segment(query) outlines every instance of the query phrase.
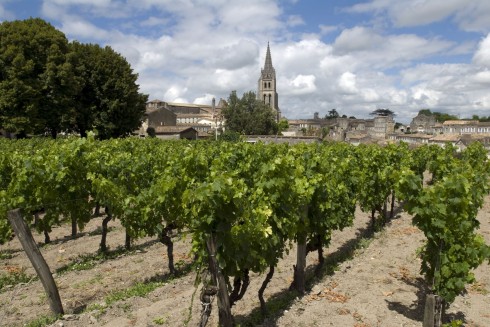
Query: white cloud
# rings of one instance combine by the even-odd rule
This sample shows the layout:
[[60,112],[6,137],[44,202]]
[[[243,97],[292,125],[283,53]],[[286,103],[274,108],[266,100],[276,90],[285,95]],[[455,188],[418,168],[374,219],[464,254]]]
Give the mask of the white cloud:
[[312,75],[299,75],[292,79],[289,83],[289,84],[291,88],[289,92],[296,95],[310,94],[316,91],[317,89],[315,83],[316,77]]
[[216,49],[215,50],[216,55],[206,60],[210,65],[221,68],[233,70],[239,69],[246,66],[256,64],[259,54],[259,46],[254,42],[250,40],[244,39],[239,39],[238,42]]
[[488,18],[490,14],[490,2],[486,0],[473,0],[471,1],[463,0],[399,0],[395,1],[387,0],[374,0],[367,2],[353,5],[345,10],[347,12],[360,13],[374,13],[378,15],[382,15],[386,14],[388,19],[397,27],[404,27],[421,26],[442,21],[449,18],[454,22],[462,29],[468,31],[475,31],[486,32],[490,27],[490,22]]
[[477,73],[473,76],[473,80],[477,83],[483,84],[487,87],[490,86],[490,71],[486,70],[486,71],[479,72]]
[[[212,103],[212,99],[215,98],[216,100],[216,97],[214,95],[206,93],[204,96],[198,97],[192,102],[195,104],[200,104],[209,105]],[[216,101],[218,101],[217,99]]]
[[490,67],[490,32],[480,43],[476,52],[473,58],[473,60],[476,64],[481,65],[486,67]]
[[344,72],[340,77],[338,81],[338,85],[341,91],[345,94],[355,94],[359,91],[358,90],[356,86],[356,75],[350,72]]
[[155,17],[152,16],[145,20],[140,23],[141,26],[153,26],[166,25],[169,21],[169,19],[167,18]]
[[287,25],[293,27],[303,25],[305,25],[305,23],[301,16],[297,15],[292,15],[288,17],[287,21]]
[[[343,114],[365,117],[376,108],[386,107],[398,112],[397,119],[407,122],[423,107],[452,112],[474,110],[476,114],[488,114],[490,98],[487,94],[490,76],[490,23],[490,1],[436,0],[367,0],[349,8],[341,14],[358,13],[368,14],[357,25],[352,19],[337,25],[326,15],[324,20],[312,22],[304,12],[289,12],[284,2],[256,0],[216,0],[212,1],[194,0],[85,0],[43,0],[43,17],[48,18],[72,39],[109,45],[126,57],[138,75],[142,92],[165,101],[188,101],[210,103],[212,97],[225,98],[235,89],[240,95],[249,90],[256,91],[260,69],[264,63],[267,42],[270,41],[273,64],[276,69],[280,107],[284,115],[290,118],[312,117],[314,111],[323,116],[334,107]],[[453,21],[452,29],[486,31],[481,40],[475,40],[474,35],[467,40],[441,36],[437,29],[431,30],[429,23]],[[409,26],[428,26],[424,34]],[[10,8],[0,0],[0,11]],[[402,32],[392,26],[404,27]],[[446,59],[453,63],[442,63]]]
[[337,26],[326,25],[320,24],[319,27],[321,35],[325,35],[333,32],[338,30],[340,28]]
[[173,85],[167,89],[164,95],[165,102],[166,101],[173,102],[178,102],[183,99],[183,95],[187,92],[187,88],[181,88],[183,87],[177,85]]
[[381,45],[383,41],[382,37],[371,30],[363,27],[355,27],[351,29],[344,29],[341,33],[336,39],[334,43],[334,52],[338,54],[344,54],[349,53],[355,51],[363,51],[375,49]]

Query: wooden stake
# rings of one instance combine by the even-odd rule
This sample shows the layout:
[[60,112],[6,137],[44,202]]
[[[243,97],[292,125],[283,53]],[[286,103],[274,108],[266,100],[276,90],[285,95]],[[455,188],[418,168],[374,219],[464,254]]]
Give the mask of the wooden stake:
[[8,219],[25,252],[33,266],[45,290],[51,310],[57,315],[61,315],[64,313],[61,301],[57,287],[49,268],[32,236],[32,234],[22,217],[20,209],[16,209],[8,212]]

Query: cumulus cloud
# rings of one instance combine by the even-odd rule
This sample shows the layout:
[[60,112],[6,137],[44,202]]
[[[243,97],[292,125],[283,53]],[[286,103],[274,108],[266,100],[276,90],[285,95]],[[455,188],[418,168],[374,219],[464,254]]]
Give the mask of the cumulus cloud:
[[362,27],[355,27],[351,29],[344,29],[341,33],[336,39],[334,43],[334,52],[338,54],[344,54],[356,51],[362,51],[374,49],[380,46],[383,42],[383,38],[372,30]]
[[309,94],[315,92],[317,88],[316,87],[315,83],[316,77],[312,75],[298,75],[288,83],[291,87],[290,92],[297,95],[302,94]]
[[[488,114],[490,99],[487,91],[490,81],[490,23],[490,0],[426,0],[422,1],[402,0],[366,0],[342,9],[343,4],[337,6],[336,13],[352,16],[338,25],[327,16],[322,20],[313,21],[303,12],[287,11],[297,1],[227,0],[206,1],[198,0],[175,1],[169,0],[43,0],[41,16],[48,19],[71,39],[109,45],[126,57],[139,77],[138,82],[143,92],[165,101],[190,101],[196,103],[210,103],[212,97],[226,98],[233,89],[240,93],[257,90],[257,80],[264,62],[267,42],[270,42],[273,64],[276,69],[280,108],[287,118],[308,118],[318,111],[322,116],[335,107],[343,114],[366,117],[376,108],[387,107],[398,113],[397,119],[407,122],[423,107],[456,113],[471,110],[476,114]],[[458,31],[476,31],[482,39],[476,39],[473,33],[467,40],[442,35],[437,29],[430,30],[431,23],[449,23]],[[7,2],[0,1],[0,20],[13,2]],[[428,26],[423,34],[412,26]],[[363,22],[355,22],[358,13],[364,13]]]
[[476,64],[481,65],[486,67],[490,67],[490,32],[480,43],[476,52],[473,58],[473,60]]
[[467,31],[478,31],[482,32],[487,31],[490,27],[490,22],[488,18],[490,14],[490,2],[486,0],[474,0],[470,1],[462,0],[425,0],[421,1],[403,0],[392,1],[388,0],[373,0],[357,4],[345,9],[346,12],[359,13],[374,13],[380,16],[385,15],[396,27],[406,27],[421,26],[450,19],[460,26],[459,27]]
[[345,94],[355,94],[359,91],[358,90],[356,86],[356,75],[350,72],[344,72],[340,77],[338,81],[338,85],[341,91]]

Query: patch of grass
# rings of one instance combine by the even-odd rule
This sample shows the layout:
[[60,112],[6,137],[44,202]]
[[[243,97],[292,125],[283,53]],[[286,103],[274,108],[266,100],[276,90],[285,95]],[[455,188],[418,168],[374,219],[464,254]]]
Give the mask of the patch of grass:
[[464,326],[463,321],[461,320],[454,320],[449,323],[446,323],[441,326],[443,327],[459,327]]
[[8,252],[4,250],[2,251],[0,251],[0,260],[6,260],[11,259],[13,258],[13,254]]
[[167,321],[168,317],[158,317],[153,319],[153,323],[155,323],[157,325],[163,325],[167,323]]
[[[94,236],[101,235],[102,233],[102,228],[103,227],[99,226],[93,231],[88,232],[89,237],[90,236]],[[116,227],[112,226],[108,226],[108,233],[116,229]]]
[[165,282],[150,282],[148,283],[138,283],[134,285],[127,289],[113,292],[105,298],[106,305],[109,306],[114,303],[118,301],[124,300],[133,297],[143,297],[145,296],[157,288],[165,285]]
[[373,238],[369,238],[363,237],[365,238],[361,238],[359,242],[356,245],[356,250],[360,250],[368,248],[371,243],[373,240]]
[[23,326],[28,327],[44,327],[52,324],[57,320],[59,319],[59,316],[50,316],[44,315],[46,316],[42,316],[36,319],[31,321],[25,325]]
[[83,255],[78,256],[74,261],[64,266],[57,269],[56,273],[60,275],[70,271],[80,271],[92,269],[94,267],[98,264],[108,260],[114,259],[125,253],[130,254],[135,253],[135,250],[128,251],[123,247],[118,247],[117,249],[104,253],[98,252],[93,254]]
[[94,277],[85,281],[78,283],[74,284],[73,286],[75,289],[87,287],[85,286],[93,284],[98,284],[102,281],[103,277],[102,274],[98,273],[94,276]]
[[97,311],[93,314],[95,318],[98,318],[106,312],[106,308],[107,308],[105,305],[97,303],[95,303],[88,306],[87,307],[84,311],[85,312]]
[[30,276],[25,273],[25,269],[20,267],[12,266],[7,266],[4,268],[6,271],[6,273],[0,273],[0,293],[6,290],[6,285],[10,285],[14,286],[21,283],[27,283],[32,280],[37,279],[37,276]]

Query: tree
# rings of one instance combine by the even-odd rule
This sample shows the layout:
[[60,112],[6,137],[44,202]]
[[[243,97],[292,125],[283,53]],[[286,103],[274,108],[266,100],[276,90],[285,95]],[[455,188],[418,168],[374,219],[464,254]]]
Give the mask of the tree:
[[241,99],[237,96],[236,91],[232,91],[229,97],[227,106],[222,111],[225,122],[225,127],[227,130],[237,132],[243,135],[263,135],[276,134],[278,131],[278,125],[275,117],[275,113],[268,105],[257,99],[255,93],[251,91],[244,93]]
[[385,108],[379,108],[370,113],[370,115],[383,116],[395,116],[394,112],[389,109]]
[[15,133],[21,135],[29,133],[49,133],[54,137],[61,131],[68,128],[73,114],[73,97],[78,90],[79,84],[73,73],[71,64],[67,55],[68,49],[68,42],[64,34],[42,19],[31,18],[23,21],[1,22],[0,28],[0,125],[8,132]]
[[287,119],[283,117],[283,118],[280,119],[278,123],[278,132],[280,133],[288,129],[289,128],[289,124]]
[[[433,112],[429,109],[421,109],[418,114],[421,115],[421,114],[435,117],[436,121],[442,123],[447,120],[458,120],[460,119],[456,116],[445,113],[437,112]],[[475,117],[472,118],[475,119]]]
[[421,109],[418,114],[419,115],[426,115],[431,116],[432,114],[431,110],[429,109]]
[[339,117],[339,114],[336,109],[333,109],[328,112],[328,115],[325,116],[325,119],[334,119]]
[[88,130],[96,130],[99,138],[104,139],[128,135],[140,126],[143,117],[148,96],[138,92],[139,87],[136,83],[137,77],[124,57],[107,46],[103,48],[98,45],[74,42],[69,44],[76,63],[75,72],[83,79],[83,87],[75,98],[77,104],[75,117],[76,121],[76,130],[84,137]]

